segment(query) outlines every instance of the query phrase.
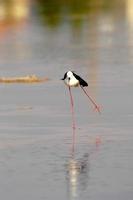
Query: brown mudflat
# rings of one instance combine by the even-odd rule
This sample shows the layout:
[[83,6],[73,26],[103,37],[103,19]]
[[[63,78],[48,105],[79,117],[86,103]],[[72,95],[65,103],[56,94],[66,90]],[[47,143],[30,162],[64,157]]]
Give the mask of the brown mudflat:
[[27,76],[17,77],[1,77],[0,79],[0,83],[33,83],[40,82],[44,82],[50,80],[46,77],[42,78],[38,77],[35,75],[25,75]]

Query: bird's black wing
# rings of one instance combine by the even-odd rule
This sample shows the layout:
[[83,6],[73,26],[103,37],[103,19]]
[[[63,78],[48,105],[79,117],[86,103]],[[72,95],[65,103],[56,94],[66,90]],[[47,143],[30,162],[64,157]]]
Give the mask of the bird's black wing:
[[86,87],[88,86],[88,83],[85,81],[79,76],[73,72],[74,75],[76,79],[78,79],[81,86]]

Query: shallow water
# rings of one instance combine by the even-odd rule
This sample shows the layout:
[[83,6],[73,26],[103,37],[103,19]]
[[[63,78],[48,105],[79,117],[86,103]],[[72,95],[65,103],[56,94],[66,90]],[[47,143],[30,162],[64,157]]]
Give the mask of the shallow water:
[[[47,15],[47,12],[41,11],[42,2],[31,4],[27,1],[23,1],[22,8],[26,10],[25,15],[18,19],[14,18],[10,21],[5,17],[1,17],[0,32],[0,76],[23,76],[29,74],[35,74],[41,77],[47,77],[51,80],[45,83],[25,84],[0,84],[0,153],[0,192],[2,200],[14,199],[39,200],[44,199],[49,200],[53,199],[72,200],[101,200],[105,199],[114,200],[131,200],[133,197],[133,181],[132,177],[133,163],[132,153],[133,149],[133,105],[132,107],[133,95],[132,89],[133,83],[133,16],[131,11],[133,6],[131,1],[121,1],[121,7],[117,3],[115,7],[111,5],[106,9],[99,5],[86,9],[86,5],[82,5],[82,9],[72,10],[69,3],[65,10],[60,1],[60,13],[58,9],[52,14]],[[72,136],[70,104],[67,88],[60,80],[65,72],[71,69],[85,78],[89,84],[88,92],[92,95],[101,106],[102,115],[93,112],[93,108],[82,91],[78,88],[72,90],[75,105],[76,127],[76,140],[74,152],[72,152]],[[51,3],[43,6],[46,8],[56,7],[56,4]],[[6,7],[2,3],[1,6]]]

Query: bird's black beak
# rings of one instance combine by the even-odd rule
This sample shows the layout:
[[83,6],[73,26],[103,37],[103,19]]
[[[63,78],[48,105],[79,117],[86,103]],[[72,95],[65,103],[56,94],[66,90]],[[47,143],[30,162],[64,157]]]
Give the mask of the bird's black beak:
[[63,78],[59,80],[64,80],[64,78]]

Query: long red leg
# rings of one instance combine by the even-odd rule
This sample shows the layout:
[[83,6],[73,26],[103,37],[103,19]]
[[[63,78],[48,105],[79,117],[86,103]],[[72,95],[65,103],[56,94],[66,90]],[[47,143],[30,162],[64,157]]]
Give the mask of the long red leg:
[[72,95],[70,85],[69,87],[69,91],[70,97],[71,105],[72,119],[72,126],[74,130],[76,127],[75,123],[74,110],[74,104]]
[[74,109],[74,104],[72,95],[70,86],[69,85],[69,90],[70,98],[71,106],[72,120],[73,136],[72,147],[72,153],[74,153],[75,147],[75,132],[76,126],[75,122]]
[[88,94],[84,88],[82,87],[84,86],[80,86],[83,91],[87,96],[91,102],[94,106],[95,108],[99,113],[100,115],[101,113],[100,108],[94,101],[90,95],[88,95]]

